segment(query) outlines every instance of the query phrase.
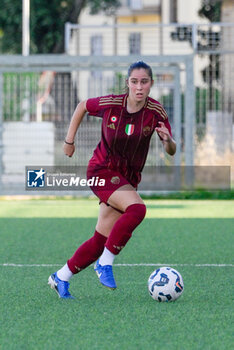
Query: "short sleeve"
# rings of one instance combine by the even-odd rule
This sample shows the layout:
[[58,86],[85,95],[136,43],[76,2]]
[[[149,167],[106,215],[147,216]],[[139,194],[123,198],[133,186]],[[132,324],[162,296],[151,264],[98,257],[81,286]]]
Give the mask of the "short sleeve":
[[100,117],[104,116],[103,115],[103,108],[100,108],[99,104],[100,98],[101,97],[96,97],[98,98],[91,98],[86,101],[86,108],[89,114],[90,115]]

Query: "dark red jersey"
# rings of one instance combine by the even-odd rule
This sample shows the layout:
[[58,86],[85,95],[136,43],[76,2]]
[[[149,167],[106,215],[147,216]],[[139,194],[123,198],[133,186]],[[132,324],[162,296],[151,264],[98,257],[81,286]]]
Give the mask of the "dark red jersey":
[[171,135],[171,129],[166,111],[160,103],[152,98],[148,97],[143,108],[139,111],[135,113],[128,113],[127,108],[127,100],[128,94],[122,95],[111,95],[88,99],[86,106],[90,115],[96,116],[102,118],[102,135],[100,143],[97,146],[89,163],[89,169],[98,170],[106,168],[117,170],[132,184],[135,186],[139,183],[144,165],[147,157],[151,136],[155,131],[155,127],[159,126],[158,122],[163,121]]

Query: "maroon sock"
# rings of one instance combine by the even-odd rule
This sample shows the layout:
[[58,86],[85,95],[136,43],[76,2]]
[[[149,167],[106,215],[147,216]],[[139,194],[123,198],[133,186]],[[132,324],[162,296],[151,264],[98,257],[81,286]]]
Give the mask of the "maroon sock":
[[90,239],[85,242],[78,248],[74,254],[67,262],[68,266],[72,273],[76,274],[77,273],[88,266],[99,258],[103,251],[105,243],[107,239],[107,238],[99,233],[100,232],[95,231],[94,235]]
[[126,244],[131,237],[133,231],[141,222],[144,218],[146,213],[146,208],[144,204],[140,204],[136,203],[129,206],[127,208],[120,218],[115,223],[106,242],[105,247],[109,250],[114,254],[117,255],[122,249]]

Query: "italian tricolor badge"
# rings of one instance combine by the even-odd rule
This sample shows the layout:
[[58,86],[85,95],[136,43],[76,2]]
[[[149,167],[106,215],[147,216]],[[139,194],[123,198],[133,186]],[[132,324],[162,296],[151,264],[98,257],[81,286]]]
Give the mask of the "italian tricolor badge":
[[134,131],[134,125],[132,124],[127,124],[125,129],[125,133],[128,135],[132,135]]

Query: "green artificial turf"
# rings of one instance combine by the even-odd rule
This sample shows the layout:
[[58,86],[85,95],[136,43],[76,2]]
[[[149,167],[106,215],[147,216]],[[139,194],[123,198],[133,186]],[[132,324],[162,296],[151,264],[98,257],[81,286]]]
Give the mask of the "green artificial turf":
[[[135,231],[131,240],[115,261],[114,272],[118,288],[114,291],[107,290],[100,284],[91,266],[72,279],[70,290],[76,300],[60,300],[55,292],[48,287],[47,282],[48,276],[66,262],[78,245],[91,236],[94,230],[98,211],[98,201],[92,200],[63,200],[0,201],[0,350],[21,349],[46,349],[111,350],[186,349],[216,349],[231,350],[233,346],[233,232],[234,223],[233,201],[145,200],[148,209],[146,219]],[[185,287],[183,295],[175,303],[158,303],[151,298],[147,289],[147,280],[152,271],[157,268],[157,264],[164,266],[171,265],[182,274]]]

